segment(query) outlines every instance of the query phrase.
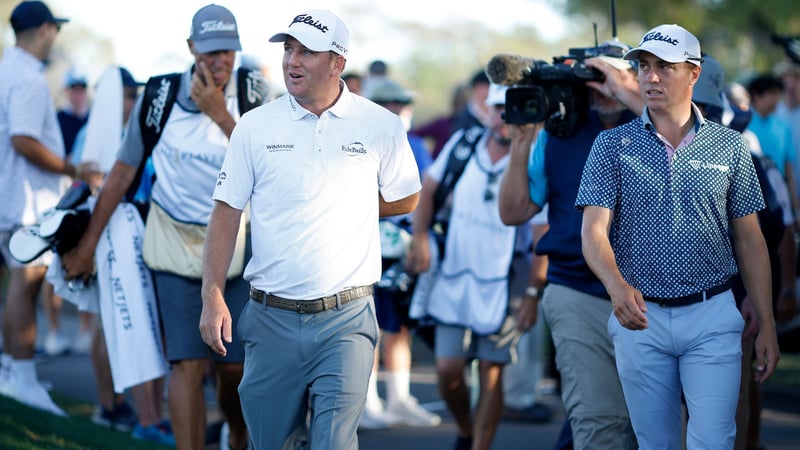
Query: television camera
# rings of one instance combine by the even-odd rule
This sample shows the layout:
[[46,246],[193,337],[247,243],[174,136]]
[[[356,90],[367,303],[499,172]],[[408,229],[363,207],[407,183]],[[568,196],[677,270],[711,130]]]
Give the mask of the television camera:
[[595,81],[602,82],[604,78],[601,72],[587,66],[584,61],[589,58],[599,56],[607,56],[621,58],[628,47],[615,41],[610,41],[594,47],[569,49],[568,55],[554,57],[552,63],[510,54],[500,54],[493,56],[487,65],[486,72],[492,82],[512,86],[507,92],[506,101],[505,122],[512,124],[519,124],[543,122],[548,132],[556,136],[570,136],[584,120],[588,112],[588,92],[587,81]]
[[512,54],[498,54],[491,58],[486,67],[486,74],[493,83],[511,86],[507,91],[504,120],[510,124],[520,124],[544,122],[545,129],[553,135],[562,137],[572,135],[587,117],[589,106],[589,92],[585,82],[592,81],[602,82],[604,78],[602,73],[586,65],[584,60],[594,57],[608,57],[621,58],[629,47],[616,39],[615,1],[611,0],[611,9],[612,39],[598,45],[595,25],[595,46],[584,48],[570,48],[567,55],[553,57],[552,63]]

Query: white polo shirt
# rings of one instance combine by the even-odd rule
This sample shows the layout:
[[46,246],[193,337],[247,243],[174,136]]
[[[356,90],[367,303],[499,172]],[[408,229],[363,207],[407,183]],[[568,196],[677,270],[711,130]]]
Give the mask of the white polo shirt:
[[351,94],[344,86],[340,100],[319,117],[300,106],[292,96],[286,95],[243,116],[234,129],[213,197],[241,210],[251,200],[251,232],[253,255],[246,268],[244,276],[256,288],[285,298],[308,299],[329,295],[348,287],[373,284],[379,280],[381,269],[378,217],[378,192],[390,203],[418,192],[421,187],[417,167],[402,124],[398,116],[359,96]]
[[44,212],[57,204],[63,192],[65,177],[42,169],[32,164],[12,147],[11,138],[15,136],[28,136],[37,140],[58,157],[64,158],[64,146],[51,94],[43,74],[44,64],[29,53],[16,46],[6,48],[0,63],[0,171],[0,191],[3,195],[3,206],[0,210],[0,230],[10,230],[19,225],[30,225],[38,222]]
[[[151,152],[157,178],[152,191],[152,200],[164,209],[173,219],[185,223],[207,225],[213,205],[212,197],[215,179],[219,172],[228,143],[227,134],[207,115],[202,113],[191,98],[192,68],[183,72],[176,100],[159,140]],[[131,166],[139,167],[145,151],[139,119],[141,112],[143,97],[139,97],[131,115],[135,120],[129,120],[117,159]],[[234,71],[223,92],[227,111],[237,121],[240,115],[237,97],[237,71]]]

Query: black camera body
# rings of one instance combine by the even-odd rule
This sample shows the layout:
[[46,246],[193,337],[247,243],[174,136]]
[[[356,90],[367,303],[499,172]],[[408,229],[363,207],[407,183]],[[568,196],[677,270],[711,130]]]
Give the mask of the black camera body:
[[552,65],[542,61],[535,61],[524,71],[521,79],[507,91],[505,121],[511,124],[521,124],[543,122],[548,132],[556,136],[570,136],[582,124],[588,114],[589,100],[587,81],[595,81],[602,82],[604,78],[602,73],[585,65],[584,60],[591,57],[608,54],[607,50],[600,47],[569,49],[569,55],[554,57]]

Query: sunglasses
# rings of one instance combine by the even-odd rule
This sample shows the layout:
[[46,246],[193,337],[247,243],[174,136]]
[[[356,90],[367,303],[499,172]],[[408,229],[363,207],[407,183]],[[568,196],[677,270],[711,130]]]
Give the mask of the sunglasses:
[[499,177],[499,173],[487,173],[487,185],[484,192],[484,202],[488,202],[492,201],[496,198],[496,194],[494,192],[492,188],[497,182]]

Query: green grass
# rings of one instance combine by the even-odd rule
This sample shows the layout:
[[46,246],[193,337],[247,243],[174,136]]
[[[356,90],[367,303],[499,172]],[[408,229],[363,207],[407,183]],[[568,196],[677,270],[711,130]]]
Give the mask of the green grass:
[[63,408],[69,417],[63,418],[29,407],[4,396],[0,396],[0,445],[0,449],[38,450],[43,449],[73,450],[92,449],[146,450],[167,449],[171,447],[136,440],[128,433],[119,432],[92,423],[90,419],[93,409],[93,405],[75,401],[56,393],[51,393],[57,404]]

